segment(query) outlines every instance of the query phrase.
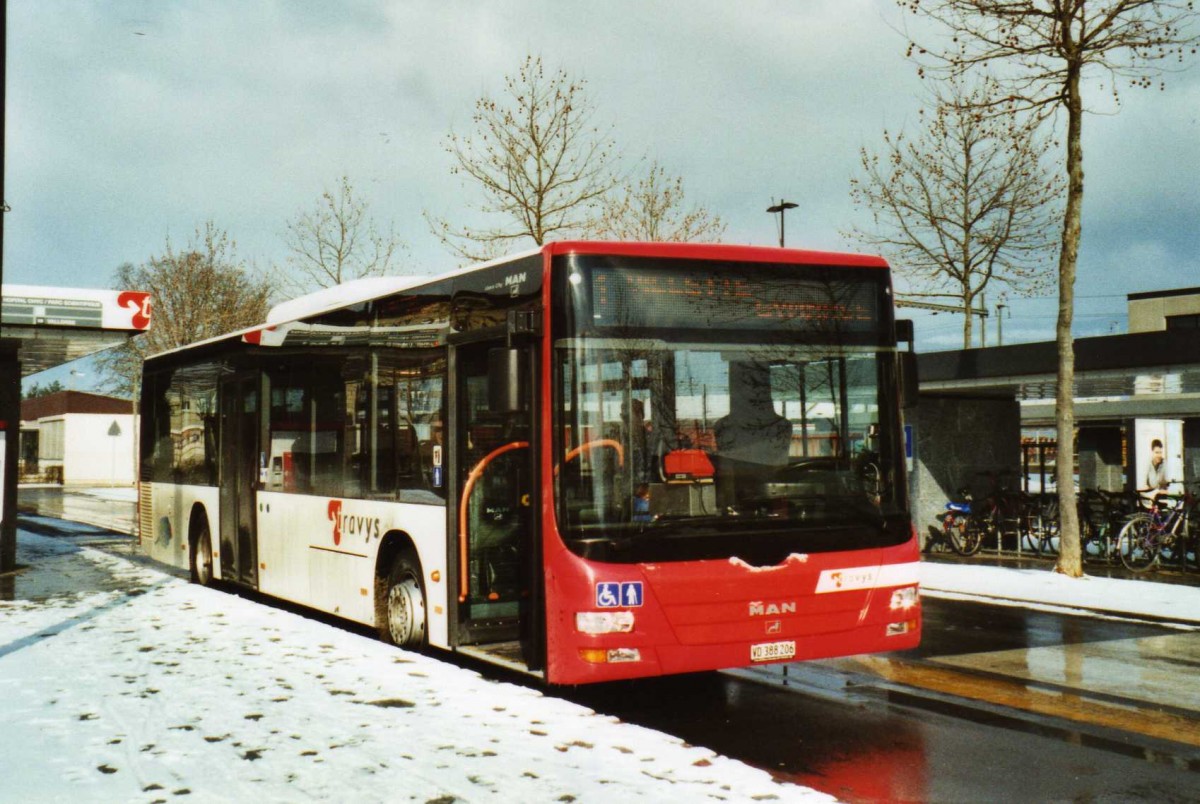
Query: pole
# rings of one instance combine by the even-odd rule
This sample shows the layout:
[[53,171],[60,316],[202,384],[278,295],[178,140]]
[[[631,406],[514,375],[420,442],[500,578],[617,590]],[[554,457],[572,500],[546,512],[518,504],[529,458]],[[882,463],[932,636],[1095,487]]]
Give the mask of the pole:
[[1002,303],[997,305],[997,338],[999,347],[1003,345],[1003,341],[1002,324],[1004,311],[1007,305]]
[[982,311],[980,315],[980,347],[986,347],[986,296],[981,293],[980,300],[980,310]]
[[777,214],[780,216],[779,227],[779,242],[780,248],[785,248],[785,216],[786,210],[795,208],[799,205],[795,203],[786,201],[781,198],[780,202],[769,207],[766,211],[771,214]]

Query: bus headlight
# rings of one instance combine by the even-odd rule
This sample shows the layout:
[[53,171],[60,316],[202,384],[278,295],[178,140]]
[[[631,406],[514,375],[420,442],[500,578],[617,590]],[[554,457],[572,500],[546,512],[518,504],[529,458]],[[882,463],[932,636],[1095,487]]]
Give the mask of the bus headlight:
[[919,602],[919,588],[916,585],[895,590],[892,594],[889,607],[893,610],[902,610],[906,611],[916,606]]
[[586,612],[576,612],[576,627],[579,632],[589,634],[628,633],[633,630],[634,622],[634,616],[633,611],[624,611]]

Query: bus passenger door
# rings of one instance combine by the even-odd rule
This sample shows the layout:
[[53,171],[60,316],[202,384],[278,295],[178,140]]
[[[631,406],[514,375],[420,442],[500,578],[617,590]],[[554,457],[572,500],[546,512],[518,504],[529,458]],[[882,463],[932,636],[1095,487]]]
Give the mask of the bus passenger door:
[[239,375],[222,382],[220,408],[220,565],[223,578],[255,587],[257,580],[255,513],[254,509],[258,484],[260,425],[260,389],[258,375]]
[[536,528],[538,510],[533,456],[536,452],[533,347],[527,346],[516,349],[511,363],[522,387],[519,403],[496,407],[496,401],[489,398],[489,372],[505,350],[503,341],[463,345],[455,351],[456,402],[455,409],[456,502],[454,506],[459,600],[458,629],[460,645],[477,645],[488,653],[533,669],[540,669],[541,550]]

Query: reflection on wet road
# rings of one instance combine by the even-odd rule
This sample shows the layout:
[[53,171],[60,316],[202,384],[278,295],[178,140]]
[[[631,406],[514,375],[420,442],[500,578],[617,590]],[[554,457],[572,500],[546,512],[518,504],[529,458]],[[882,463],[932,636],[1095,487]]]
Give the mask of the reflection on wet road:
[[[1194,681],[1200,668],[1200,631],[1176,630],[1138,623],[1118,622],[972,604],[953,606],[954,618],[940,616],[941,608],[934,606],[926,620],[926,642],[917,651],[884,657],[858,657],[833,664],[844,669],[870,673],[888,681],[1105,728],[1117,729],[1200,747],[1200,685]],[[1011,647],[1014,638],[1024,645]]]
[[119,533],[129,534],[133,532],[136,510],[136,503],[109,499],[81,491],[65,491],[60,487],[23,487],[18,490],[18,511],[25,516],[33,515],[79,523],[84,523]]
[[925,600],[926,642],[916,651],[883,656],[789,665],[785,688],[781,666],[727,674],[612,685],[570,693],[583,704],[633,722],[663,730],[773,771],[782,778],[813,787],[848,801],[1142,800],[1149,801],[1193,801],[1200,782],[1200,751],[1193,740],[1200,717],[1196,704],[1199,634],[1138,623],[1115,622],[956,601]]

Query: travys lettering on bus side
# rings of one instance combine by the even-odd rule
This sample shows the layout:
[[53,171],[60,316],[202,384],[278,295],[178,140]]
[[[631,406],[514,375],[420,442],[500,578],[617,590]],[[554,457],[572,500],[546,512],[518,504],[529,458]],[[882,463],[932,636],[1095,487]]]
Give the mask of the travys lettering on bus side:
[[365,543],[373,538],[378,539],[381,534],[381,522],[379,518],[342,513],[343,501],[339,500],[331,500],[328,505],[327,512],[328,519],[333,523],[333,541],[335,545],[340,545],[343,534],[351,537],[361,535]]

